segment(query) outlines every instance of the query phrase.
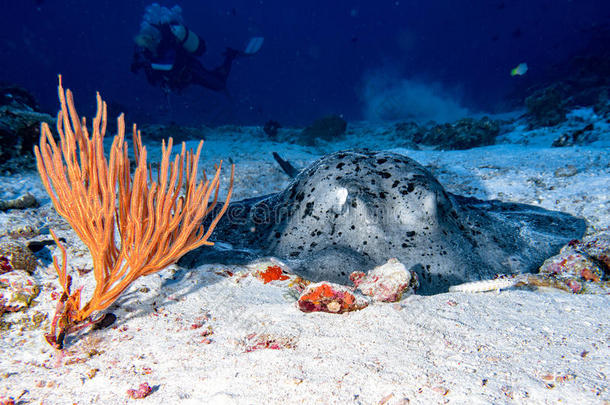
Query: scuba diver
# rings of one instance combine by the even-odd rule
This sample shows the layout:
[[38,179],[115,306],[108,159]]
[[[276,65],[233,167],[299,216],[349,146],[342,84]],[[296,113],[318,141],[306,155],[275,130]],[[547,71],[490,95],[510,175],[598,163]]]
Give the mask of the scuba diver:
[[167,94],[171,91],[180,91],[193,84],[202,86],[211,90],[220,91],[226,89],[226,83],[234,59],[240,56],[252,55],[258,52],[264,42],[262,37],[252,37],[243,52],[228,47],[224,53],[224,62],[216,68],[211,70],[204,67],[198,58],[205,53],[206,47],[205,42],[183,24],[181,7],[175,6],[170,9],[154,3],[147,7],[140,28],[140,32],[134,39],[136,46],[131,71],[136,74],[140,69],[144,69],[148,82],[154,86],[160,86]]

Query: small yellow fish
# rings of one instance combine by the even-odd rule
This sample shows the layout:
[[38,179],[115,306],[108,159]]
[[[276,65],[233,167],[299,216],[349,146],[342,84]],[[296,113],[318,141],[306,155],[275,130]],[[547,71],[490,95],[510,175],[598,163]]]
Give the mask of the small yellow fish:
[[519,75],[520,76],[525,74],[528,70],[528,68],[527,63],[523,62],[524,63],[521,63],[511,70],[511,76],[515,76]]

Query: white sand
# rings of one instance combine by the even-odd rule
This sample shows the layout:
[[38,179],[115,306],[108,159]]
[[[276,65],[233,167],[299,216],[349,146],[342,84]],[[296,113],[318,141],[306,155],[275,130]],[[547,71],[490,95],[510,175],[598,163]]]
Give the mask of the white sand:
[[[41,329],[1,331],[0,360],[0,396],[20,398],[21,403],[68,404],[111,404],[132,403],[125,392],[146,382],[155,390],[141,403],[284,404],[314,403],[343,404],[465,403],[474,404],[529,403],[610,404],[610,296],[573,295],[553,290],[510,290],[481,294],[449,293],[432,296],[411,295],[394,304],[375,304],[356,312],[341,315],[299,312],[289,294],[289,280],[264,284],[246,268],[206,265],[191,270],[173,267],[135,282],[111,310],[119,319],[111,328],[72,336],[63,355],[57,353],[42,340],[50,320]],[[610,226],[610,134],[602,121],[585,113],[585,124],[580,118],[552,131],[525,132],[519,125],[502,137],[508,144],[457,152],[413,151],[398,148],[401,142],[377,128],[365,125],[352,125],[352,135],[334,145],[309,148],[257,140],[256,129],[246,128],[235,134],[228,130],[208,133],[203,166],[209,169],[220,158],[232,158],[236,164],[235,199],[278,191],[290,182],[273,161],[270,152],[277,151],[296,165],[304,166],[325,152],[350,147],[374,147],[404,153],[430,168],[449,191],[489,199],[522,202],[565,211],[588,219],[590,232]],[[47,204],[37,211],[56,229],[58,224],[35,172],[1,177],[0,199],[12,198],[28,190]],[[552,139],[572,126],[582,126],[594,120],[603,140],[590,147],[548,148]],[[41,267],[33,274],[43,287],[36,304],[26,313],[6,314],[3,319],[12,320],[39,312],[54,315],[51,292],[59,289],[53,269]],[[70,265],[91,266],[83,247],[68,228],[58,227],[71,244]],[[40,219],[20,212],[0,213],[0,234],[10,227]],[[82,278],[76,277],[74,285],[92,288],[92,273]],[[256,348],[256,343],[274,340],[281,349]],[[565,178],[560,171],[566,168],[574,174]],[[232,277],[216,274],[225,270],[235,273]],[[153,161],[156,152],[149,146]]]

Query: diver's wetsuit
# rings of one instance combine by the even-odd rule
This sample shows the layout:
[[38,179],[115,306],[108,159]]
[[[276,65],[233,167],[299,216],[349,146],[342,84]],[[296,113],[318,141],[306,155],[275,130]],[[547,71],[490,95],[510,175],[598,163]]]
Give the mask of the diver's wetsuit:
[[[205,52],[205,46],[201,46],[201,52],[197,55],[187,52],[171,32],[169,25],[164,24],[157,27],[161,33],[161,40],[157,47],[156,55],[146,48],[136,46],[131,71],[136,73],[143,67],[148,81],[152,85],[159,85],[163,88],[173,91],[180,91],[192,84],[196,84],[215,91],[220,91],[226,89],[226,83],[233,61],[241,52],[227,47],[223,64],[212,70],[206,69],[196,57]],[[165,70],[157,68],[161,66],[171,67]]]

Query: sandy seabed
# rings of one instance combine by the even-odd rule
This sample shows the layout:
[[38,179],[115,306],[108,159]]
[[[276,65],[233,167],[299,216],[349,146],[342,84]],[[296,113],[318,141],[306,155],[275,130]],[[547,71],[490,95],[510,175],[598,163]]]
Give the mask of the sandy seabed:
[[[43,340],[56,306],[51,293],[59,291],[56,275],[45,259],[32,275],[42,287],[36,303],[28,311],[3,315],[9,321],[41,314],[49,316],[40,327],[16,326],[1,332],[0,357],[0,397],[14,397],[17,403],[70,404],[110,404],[133,403],[126,393],[146,382],[153,390],[141,403],[230,404],[400,404],[435,403],[480,404],[525,403],[610,404],[610,297],[601,295],[574,295],[555,290],[512,289],[483,293],[445,293],[432,296],[410,295],[395,303],[374,303],[359,311],[343,314],[299,312],[288,280],[265,283],[254,274],[270,262],[263,257],[261,263],[245,266],[210,264],[188,269],[175,266],[136,281],[111,309],[118,321],[110,328],[71,336],[63,353],[56,352]],[[345,140],[312,148],[261,140],[259,128],[221,129],[207,131],[203,164],[208,171],[219,158],[231,158],[236,164],[235,200],[278,191],[290,182],[270,157],[273,150],[301,168],[329,151],[359,146],[401,152],[426,166],[450,192],[482,198],[521,202],[570,213],[587,219],[590,233],[610,226],[610,135],[604,123],[597,123],[601,141],[591,146],[549,148],[550,141],[573,124],[548,130],[528,131],[516,124],[504,132],[503,144],[466,151],[441,152],[403,149],[393,136],[369,124],[352,124]],[[3,199],[14,198],[29,190],[44,204],[36,210],[0,212],[0,234],[21,225],[47,223],[68,241],[70,262],[73,267],[92,267],[84,245],[53,211],[36,173],[21,173],[1,177]],[[93,282],[91,274],[75,278],[74,286],[85,285],[85,295]],[[151,162],[160,154],[149,144]],[[49,253],[60,254],[52,245]]]

